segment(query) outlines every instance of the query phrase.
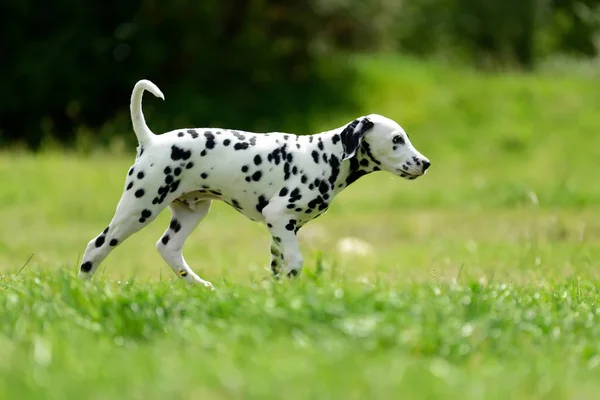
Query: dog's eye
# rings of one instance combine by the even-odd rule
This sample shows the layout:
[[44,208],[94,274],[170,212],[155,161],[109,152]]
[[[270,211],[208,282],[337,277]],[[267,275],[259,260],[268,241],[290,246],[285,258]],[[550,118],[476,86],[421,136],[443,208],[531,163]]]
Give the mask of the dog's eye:
[[404,145],[405,144],[405,140],[402,135],[398,135],[393,138],[393,143],[396,144]]

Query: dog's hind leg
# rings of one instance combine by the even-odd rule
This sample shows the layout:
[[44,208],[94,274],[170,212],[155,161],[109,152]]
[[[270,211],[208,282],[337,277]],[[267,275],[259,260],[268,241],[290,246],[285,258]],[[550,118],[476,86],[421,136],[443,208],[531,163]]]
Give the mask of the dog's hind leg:
[[166,201],[161,203],[149,201],[145,198],[151,196],[143,190],[145,189],[133,189],[129,183],[117,206],[113,218],[107,228],[96,237],[89,242],[84,253],[78,276],[84,280],[90,280],[100,264],[109,254],[113,249],[124,242],[127,238],[147,225],[156,218],[160,212],[164,209],[170,200],[169,196],[176,196],[173,194],[166,195]]
[[157,249],[163,258],[176,274],[180,277],[191,283],[203,285],[212,289],[212,284],[204,280],[194,273],[185,260],[183,256],[183,246],[186,239],[200,222],[207,214],[210,208],[211,200],[205,200],[196,203],[194,209],[178,201],[173,202],[169,205],[172,215],[170,225],[161,238],[156,244]]

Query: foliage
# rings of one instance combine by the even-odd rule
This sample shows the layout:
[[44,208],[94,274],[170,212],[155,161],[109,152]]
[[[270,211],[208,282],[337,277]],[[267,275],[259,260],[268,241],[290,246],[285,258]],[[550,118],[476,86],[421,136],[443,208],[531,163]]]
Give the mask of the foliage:
[[41,4],[34,0],[8,0],[0,5],[0,36],[11,39],[2,42],[3,59],[11,61],[0,64],[0,72],[6,79],[0,80],[0,121],[0,140],[21,142],[36,147],[49,136],[66,143],[73,142],[77,131],[91,132],[95,138],[119,134],[133,141],[127,109],[132,86],[138,79],[147,78],[155,82],[165,94],[167,101],[162,104],[149,98],[145,109],[150,118],[156,105],[161,118],[151,119],[152,128],[159,132],[177,125],[224,125],[241,129],[264,130],[281,129],[293,124],[296,129],[307,129],[303,122],[310,110],[325,106],[331,110],[352,102],[345,92],[351,81],[344,66],[315,55],[311,49],[311,38],[320,23],[312,9],[293,2],[250,0],[231,2],[210,1],[204,2],[139,0],[130,2],[112,1],[93,3],[68,0]]

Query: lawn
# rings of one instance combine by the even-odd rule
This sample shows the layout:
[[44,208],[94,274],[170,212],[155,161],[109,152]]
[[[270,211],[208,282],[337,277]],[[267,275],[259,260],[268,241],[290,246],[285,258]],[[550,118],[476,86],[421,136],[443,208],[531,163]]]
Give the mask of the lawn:
[[[529,75],[515,73],[489,74],[385,56],[352,58],[361,74],[356,91],[362,113],[379,112],[400,121],[410,135],[414,145],[433,162],[427,176],[411,182],[381,172],[362,178],[339,196],[326,214],[299,231],[306,264],[300,280],[276,283],[268,280],[268,231],[223,204],[216,204],[188,241],[184,254],[194,270],[217,287],[215,293],[181,284],[153,247],[170,221],[167,211],[111,253],[90,285],[74,279],[85,244],[105,227],[112,216],[134,149],[81,153],[54,149],[35,154],[5,150],[0,155],[0,387],[3,398],[176,399],[284,398],[289,399],[439,398],[484,399],[594,399],[600,390],[600,277],[600,187],[597,176],[600,165],[600,99],[596,78],[555,72]],[[315,131],[344,123],[355,114],[313,115]]]

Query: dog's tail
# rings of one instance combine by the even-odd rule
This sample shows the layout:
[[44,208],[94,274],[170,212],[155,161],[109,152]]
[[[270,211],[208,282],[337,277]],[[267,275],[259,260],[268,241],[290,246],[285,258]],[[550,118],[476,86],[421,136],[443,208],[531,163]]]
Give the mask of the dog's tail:
[[148,80],[141,80],[136,83],[132,92],[130,107],[130,112],[134,131],[137,137],[139,144],[142,145],[151,142],[154,135],[152,131],[147,127],[142,110],[142,97],[145,90],[149,91],[155,96],[164,100],[164,95],[156,85]]

